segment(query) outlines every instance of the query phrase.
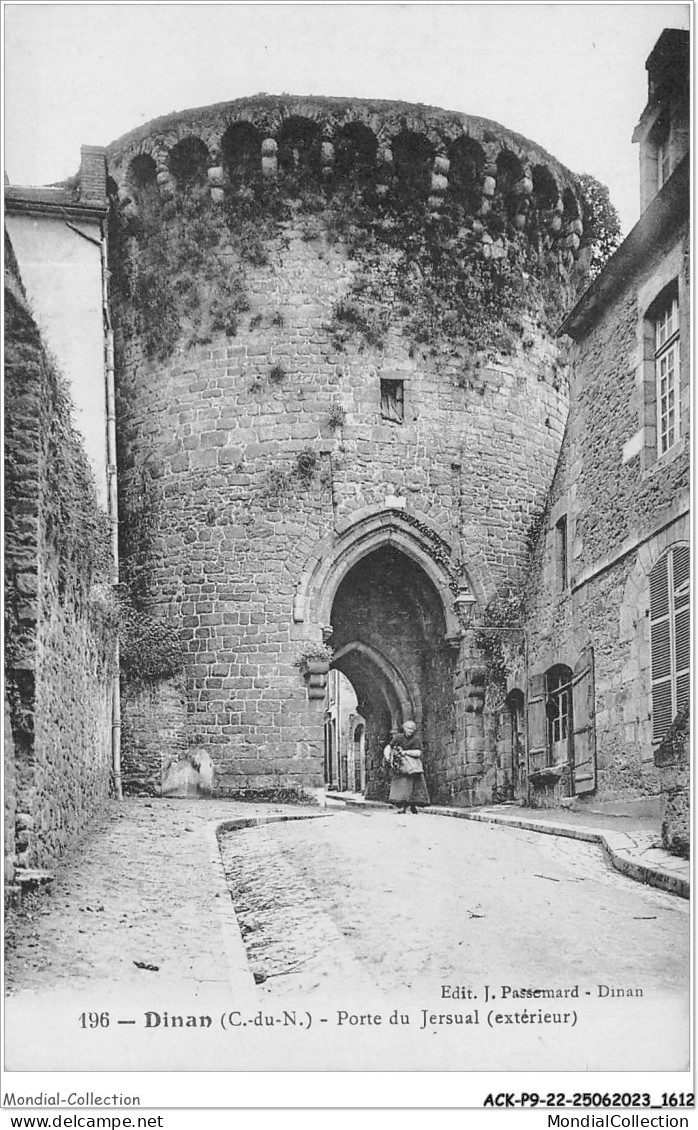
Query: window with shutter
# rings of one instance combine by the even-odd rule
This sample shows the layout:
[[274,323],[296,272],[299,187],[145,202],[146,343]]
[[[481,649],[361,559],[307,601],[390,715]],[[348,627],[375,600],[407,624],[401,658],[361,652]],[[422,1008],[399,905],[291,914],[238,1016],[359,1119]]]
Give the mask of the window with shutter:
[[572,671],[567,666],[559,665],[546,671],[546,703],[548,764],[555,764],[567,760],[570,730]]
[[650,608],[653,741],[661,741],[676,715],[690,699],[690,553],[688,545],[675,545],[655,565],[650,574]]

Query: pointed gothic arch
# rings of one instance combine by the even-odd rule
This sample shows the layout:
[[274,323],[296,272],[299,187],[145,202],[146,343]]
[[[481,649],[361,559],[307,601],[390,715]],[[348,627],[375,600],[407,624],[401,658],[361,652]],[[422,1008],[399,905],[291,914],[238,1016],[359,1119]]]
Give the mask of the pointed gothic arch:
[[460,625],[453,607],[453,600],[460,586],[467,586],[484,606],[486,599],[485,590],[475,575],[459,561],[452,545],[430,524],[401,510],[381,507],[368,509],[338,535],[330,535],[321,541],[307,563],[298,582],[293,609],[293,621],[325,626],[330,624],[332,604],[338,588],[346,575],[360,560],[381,547],[389,545],[400,551],[420,566],[439,596],[446,625],[446,637],[458,637]]

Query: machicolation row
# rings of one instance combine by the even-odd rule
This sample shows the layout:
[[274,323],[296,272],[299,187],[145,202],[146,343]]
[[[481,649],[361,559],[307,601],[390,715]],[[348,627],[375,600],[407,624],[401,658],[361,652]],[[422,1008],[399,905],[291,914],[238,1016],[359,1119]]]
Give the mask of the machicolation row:
[[314,180],[331,192],[333,185],[349,182],[373,193],[378,201],[404,190],[421,197],[437,213],[450,194],[475,218],[474,235],[484,235],[482,222],[497,205],[517,231],[526,231],[531,213],[561,247],[577,256],[583,233],[580,207],[572,175],[539,147],[487,120],[431,109],[369,102],[258,97],[162,118],[114,143],[109,150],[110,169],[123,207],[136,216],[142,194],[155,190],[164,202],[187,190],[206,188],[215,203],[222,203],[227,189],[263,179]]

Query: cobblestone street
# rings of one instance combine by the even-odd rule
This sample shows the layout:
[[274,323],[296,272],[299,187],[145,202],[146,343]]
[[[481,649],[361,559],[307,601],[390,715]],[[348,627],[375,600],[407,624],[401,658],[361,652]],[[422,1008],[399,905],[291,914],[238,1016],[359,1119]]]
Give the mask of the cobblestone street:
[[[599,846],[516,828],[426,813],[403,817],[384,809],[307,808],[218,802],[130,800],[114,807],[63,862],[50,892],[32,898],[8,924],[6,1039],[8,1069],[301,1070],[684,1069],[688,1037],[689,901],[628,879],[608,865]],[[176,1016],[212,1017],[210,1028],[193,1032],[169,1022]],[[506,984],[513,990],[541,988],[562,994],[536,998],[501,992]],[[90,1030],[89,1016],[109,1016],[109,1027]]]
[[487,982],[526,986],[569,986],[577,983],[596,994],[599,983],[620,989],[641,988],[647,996],[654,991],[688,991],[688,902],[625,879],[609,866],[596,846],[511,828],[419,815],[402,817],[386,810],[334,812],[330,819],[277,824],[230,833],[224,837],[223,857],[250,962],[265,992],[273,997],[312,993],[351,976],[353,985],[390,993],[455,982],[476,987]]

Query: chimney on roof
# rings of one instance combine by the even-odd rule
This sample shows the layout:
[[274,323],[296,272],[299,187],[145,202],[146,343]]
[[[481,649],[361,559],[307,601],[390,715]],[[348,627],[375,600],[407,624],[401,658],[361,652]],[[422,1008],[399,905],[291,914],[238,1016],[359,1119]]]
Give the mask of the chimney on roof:
[[648,101],[631,140],[640,144],[640,183],[641,211],[644,211],[688,153],[690,141],[689,87],[690,83],[690,40],[688,31],[670,28],[663,31],[646,62],[648,77]]
[[690,65],[690,45],[689,32],[671,28],[664,30],[648,58],[646,62],[646,69],[648,73],[648,104],[652,106],[660,102],[664,103],[674,95],[688,97]]
[[95,203],[104,206],[107,198],[106,183],[107,179],[106,168],[106,152],[103,147],[83,145],[81,149],[80,188],[80,198],[82,203]]

